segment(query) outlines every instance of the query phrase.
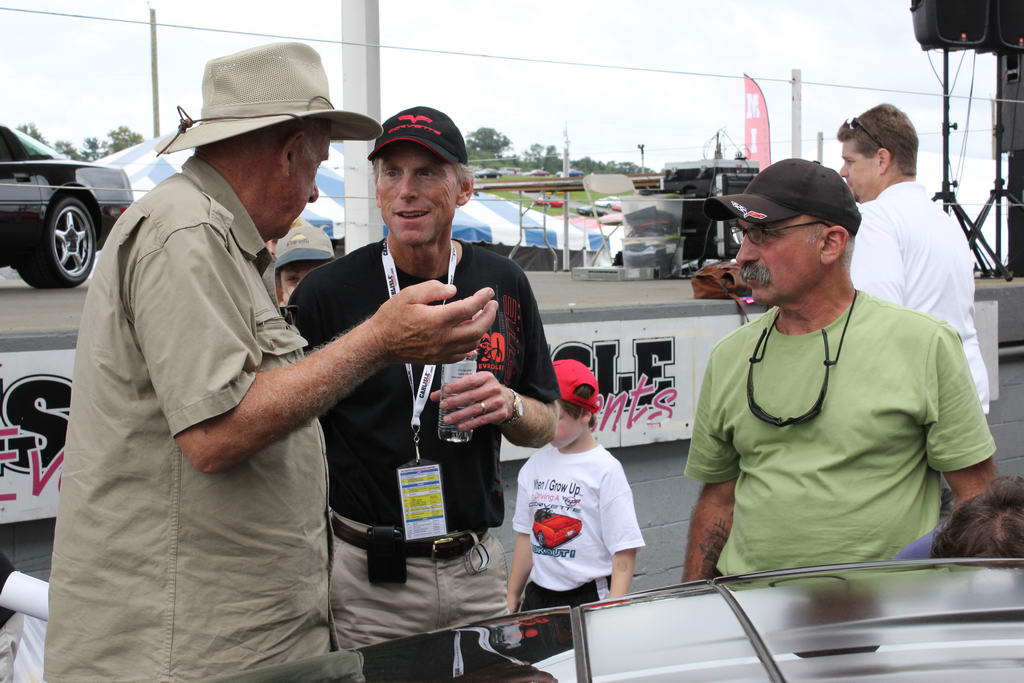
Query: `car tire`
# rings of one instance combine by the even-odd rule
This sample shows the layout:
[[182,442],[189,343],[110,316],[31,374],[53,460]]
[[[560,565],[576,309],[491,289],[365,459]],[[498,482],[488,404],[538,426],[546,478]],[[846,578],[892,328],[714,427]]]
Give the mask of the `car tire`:
[[544,535],[541,530],[536,530],[534,533],[535,538],[542,547],[547,547],[547,543]]
[[17,267],[18,273],[27,284],[37,288],[68,288],[78,286],[87,279],[91,272],[96,256],[97,239],[94,221],[87,207],[76,197],[64,197],[56,202],[49,212],[43,236],[35,251]]

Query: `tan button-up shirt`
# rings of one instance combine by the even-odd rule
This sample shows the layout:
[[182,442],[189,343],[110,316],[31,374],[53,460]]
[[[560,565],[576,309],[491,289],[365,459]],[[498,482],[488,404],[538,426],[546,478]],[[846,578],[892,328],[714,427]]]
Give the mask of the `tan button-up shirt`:
[[54,547],[45,671],[48,680],[190,680],[329,652],[327,478],[322,435],[316,419],[244,461],[219,474],[202,474],[191,465],[172,438],[182,430],[236,407],[259,372],[299,360],[305,341],[280,315],[260,275],[271,259],[255,226],[228,183],[210,166],[196,158],[132,206],[113,229],[89,288],[76,352],[73,392]]

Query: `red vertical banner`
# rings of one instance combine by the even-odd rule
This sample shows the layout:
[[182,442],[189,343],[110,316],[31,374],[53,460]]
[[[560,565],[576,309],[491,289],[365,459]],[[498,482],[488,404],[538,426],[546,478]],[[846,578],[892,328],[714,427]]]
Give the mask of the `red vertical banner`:
[[746,151],[748,159],[759,162],[759,169],[764,170],[771,162],[770,139],[770,127],[767,107],[763,93],[757,83],[744,73],[745,142]]

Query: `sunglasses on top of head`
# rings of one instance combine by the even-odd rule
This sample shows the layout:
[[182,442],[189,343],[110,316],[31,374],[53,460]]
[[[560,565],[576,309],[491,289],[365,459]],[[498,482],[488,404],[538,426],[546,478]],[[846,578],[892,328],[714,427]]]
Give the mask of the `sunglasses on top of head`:
[[874,133],[863,124],[856,116],[846,121],[846,125],[852,130],[861,130],[880,148],[886,147]]

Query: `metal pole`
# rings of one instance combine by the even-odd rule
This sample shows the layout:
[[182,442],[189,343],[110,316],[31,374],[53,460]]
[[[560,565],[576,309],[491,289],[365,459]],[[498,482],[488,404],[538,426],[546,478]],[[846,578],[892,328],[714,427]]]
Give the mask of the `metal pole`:
[[149,8],[150,24],[151,46],[151,67],[153,130],[153,137],[158,137],[160,134],[158,80],[158,60],[157,41],[156,18],[155,9]]
[[823,163],[823,132],[819,131],[817,134],[817,159],[818,163]]
[[995,203],[995,254],[997,263],[1002,264],[1002,207],[1004,183],[1002,172],[1002,140],[1003,128],[1002,117],[1003,77],[1001,68],[1001,61],[1009,58],[1002,55],[996,54],[996,99],[993,103],[995,122],[993,130],[993,136],[995,167],[995,193],[994,197]]
[[[943,49],[943,144],[943,172],[942,191],[946,202],[952,201],[949,174],[949,136],[950,132],[949,109],[949,49]],[[944,207],[949,214],[953,208],[948,202]]]
[[645,173],[645,165],[644,156],[645,144],[638,144],[637,147],[639,148],[641,157],[641,173]]
[[802,133],[801,122],[801,117],[802,95],[801,90],[802,82],[801,69],[792,69],[792,102],[791,125],[791,155],[794,159],[802,157],[801,140]]
[[[379,37],[379,15],[378,0],[344,0],[341,4],[342,38],[343,95],[342,104],[345,109],[362,113],[381,121]],[[383,223],[374,199],[375,188],[370,165],[366,158],[372,149],[373,141],[344,141],[345,213],[345,251],[348,253],[361,246],[380,240],[383,235]]]
[[[569,215],[569,208],[570,194],[568,190],[563,193],[564,198],[563,209],[563,217],[564,225],[563,230],[565,243],[563,249],[563,271],[567,272],[571,271],[571,251],[569,243],[569,234],[570,230]],[[584,229],[584,243],[586,240],[585,227]],[[585,258],[583,262],[585,265]]]
[[[571,252],[569,242],[569,193],[564,191],[563,216],[563,265],[562,270],[566,272],[571,271]],[[563,133],[564,137],[563,172],[563,178],[567,180],[569,177],[570,166],[569,151],[569,141],[566,122]]]

